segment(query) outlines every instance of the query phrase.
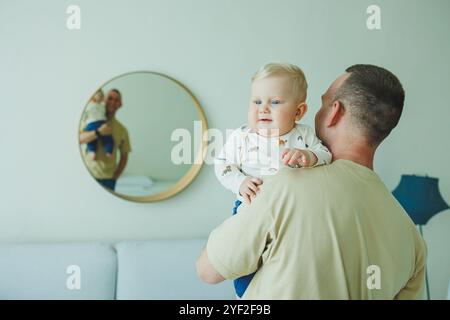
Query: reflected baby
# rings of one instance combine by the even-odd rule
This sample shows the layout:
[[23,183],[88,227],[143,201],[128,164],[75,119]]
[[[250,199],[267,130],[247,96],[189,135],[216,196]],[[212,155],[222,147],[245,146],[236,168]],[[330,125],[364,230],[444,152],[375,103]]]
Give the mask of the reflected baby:
[[[107,119],[106,112],[106,108],[104,104],[104,92],[100,89],[93,95],[90,101],[86,107],[84,115],[86,119],[86,124],[85,131],[97,131],[102,125],[106,123]],[[96,139],[92,141],[87,143],[87,153],[94,161],[96,158],[97,146],[97,142],[99,138],[100,139],[102,143],[106,156],[110,158],[112,157],[114,143],[112,135],[103,135],[97,134],[98,139]]]

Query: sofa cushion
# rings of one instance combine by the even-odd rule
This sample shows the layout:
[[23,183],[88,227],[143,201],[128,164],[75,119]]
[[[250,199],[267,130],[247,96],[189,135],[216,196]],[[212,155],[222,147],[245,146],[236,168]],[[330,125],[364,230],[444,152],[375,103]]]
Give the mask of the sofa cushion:
[[195,240],[163,240],[123,242],[117,244],[116,248],[118,260],[117,299],[234,299],[234,291],[231,281],[226,281],[217,285],[209,285],[201,282],[196,273],[195,262],[205,244],[205,238]]
[[9,245],[0,245],[0,299],[115,299],[115,285],[117,266],[116,256],[113,248],[109,245],[97,244],[13,244]]

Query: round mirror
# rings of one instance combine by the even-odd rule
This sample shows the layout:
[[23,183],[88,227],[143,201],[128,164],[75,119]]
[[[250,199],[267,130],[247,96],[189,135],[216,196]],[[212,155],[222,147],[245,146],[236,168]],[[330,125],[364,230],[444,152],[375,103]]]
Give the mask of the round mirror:
[[[84,109],[79,126],[79,140],[81,155],[86,167],[94,179],[107,190],[127,200],[146,202],[161,200],[174,195],[186,187],[197,175],[203,162],[203,150],[206,150],[206,142],[202,139],[207,129],[206,117],[197,100],[187,88],[179,82],[165,75],[154,72],[132,72],[117,77],[109,81],[93,93]],[[193,138],[200,135],[200,139]]]

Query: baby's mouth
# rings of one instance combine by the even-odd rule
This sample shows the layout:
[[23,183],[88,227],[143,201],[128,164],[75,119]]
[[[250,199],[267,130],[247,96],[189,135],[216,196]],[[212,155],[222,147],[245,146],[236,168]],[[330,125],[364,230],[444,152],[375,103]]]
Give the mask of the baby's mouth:
[[257,120],[260,122],[269,123],[267,122],[272,122],[272,119],[264,118]]

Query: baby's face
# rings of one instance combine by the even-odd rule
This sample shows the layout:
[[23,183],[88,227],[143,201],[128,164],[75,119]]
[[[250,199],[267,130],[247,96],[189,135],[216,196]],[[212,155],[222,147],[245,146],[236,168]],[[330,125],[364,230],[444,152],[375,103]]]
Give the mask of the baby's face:
[[251,89],[252,93],[248,115],[249,126],[255,131],[264,136],[274,136],[283,135],[291,131],[295,125],[295,121],[299,121],[306,109],[302,111],[302,105],[305,109],[306,105],[301,103],[298,98],[293,93],[293,88],[291,80],[287,77],[282,75],[275,75],[253,81]]

